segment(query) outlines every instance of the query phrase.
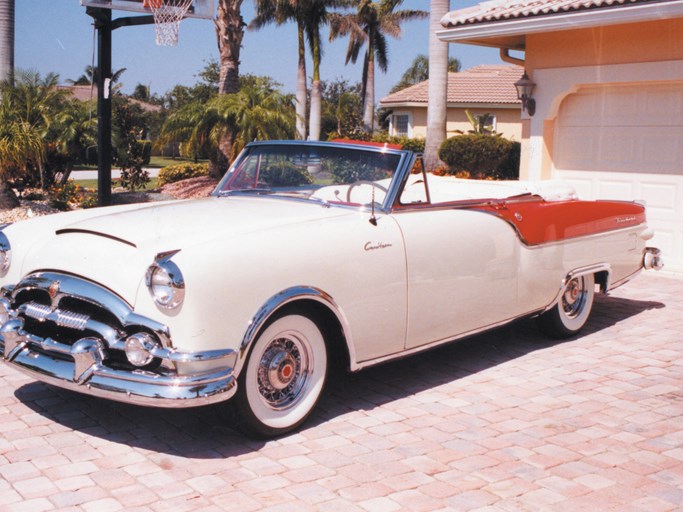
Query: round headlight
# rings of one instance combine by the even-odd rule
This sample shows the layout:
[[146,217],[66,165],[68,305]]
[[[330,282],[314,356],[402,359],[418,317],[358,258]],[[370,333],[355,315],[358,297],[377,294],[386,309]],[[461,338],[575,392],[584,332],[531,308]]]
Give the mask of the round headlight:
[[10,304],[8,300],[3,297],[0,301],[0,327],[11,318],[11,308]]
[[151,363],[154,358],[151,351],[158,346],[154,341],[151,336],[145,333],[137,333],[127,338],[125,344],[125,353],[128,360],[131,364],[137,367],[142,367]]
[[7,237],[1,230],[0,233],[0,275],[3,276],[7,273],[10,267],[11,261],[11,246]]
[[147,270],[146,279],[146,283],[150,293],[156,304],[165,309],[174,309],[181,305],[184,299],[185,289],[183,276],[176,264],[168,259],[161,258],[156,260]]

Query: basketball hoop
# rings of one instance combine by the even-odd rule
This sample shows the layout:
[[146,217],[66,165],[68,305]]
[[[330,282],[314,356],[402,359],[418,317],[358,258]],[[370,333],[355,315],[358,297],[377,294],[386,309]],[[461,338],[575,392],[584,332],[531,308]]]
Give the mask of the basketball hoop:
[[162,46],[176,46],[178,43],[179,27],[180,23],[185,16],[192,5],[192,0],[143,0],[143,6],[151,10],[153,14],[155,26],[156,44]]

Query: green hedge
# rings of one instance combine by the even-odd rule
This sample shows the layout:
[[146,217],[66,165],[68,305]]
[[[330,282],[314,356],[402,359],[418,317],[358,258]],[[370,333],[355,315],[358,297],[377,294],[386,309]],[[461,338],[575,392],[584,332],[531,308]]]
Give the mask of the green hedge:
[[332,140],[340,138],[345,139],[374,142],[394,144],[400,145],[403,149],[412,151],[418,153],[423,153],[425,148],[425,138],[410,138],[403,136],[389,136],[387,132],[379,132],[372,134],[364,132],[355,133],[351,135],[343,136],[336,132],[332,132],[327,140]]
[[518,179],[520,144],[498,136],[475,134],[464,134],[449,138],[442,144],[439,150],[439,158],[448,165],[451,175],[465,171],[475,178],[510,179]]
[[158,180],[159,186],[195,177],[206,176],[209,174],[207,163],[182,163],[164,167],[159,171]]

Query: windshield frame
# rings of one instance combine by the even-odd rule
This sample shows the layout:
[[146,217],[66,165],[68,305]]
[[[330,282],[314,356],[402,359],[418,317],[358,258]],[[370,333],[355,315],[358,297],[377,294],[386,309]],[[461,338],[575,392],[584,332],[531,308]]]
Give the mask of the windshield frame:
[[233,162],[212,193],[212,196],[221,197],[240,195],[246,195],[297,201],[336,207],[368,210],[372,209],[372,205],[360,205],[344,204],[316,199],[285,195],[277,192],[286,190],[286,187],[271,189],[247,189],[223,190],[233,177],[235,172],[245,160],[251,156],[254,151],[264,147],[290,146],[301,147],[322,147],[346,149],[362,152],[389,154],[396,155],[399,159],[392,176],[387,193],[380,207],[375,205],[374,210],[386,212],[391,210],[402,187],[402,183],[406,180],[416,156],[412,151],[392,148],[382,144],[360,142],[356,143],[312,141],[257,141],[247,145]]

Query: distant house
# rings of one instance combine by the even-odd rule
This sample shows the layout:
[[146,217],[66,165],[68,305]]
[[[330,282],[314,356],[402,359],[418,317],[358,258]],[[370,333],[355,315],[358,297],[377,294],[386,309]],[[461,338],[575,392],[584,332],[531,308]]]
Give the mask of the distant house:
[[[92,99],[94,106],[97,102],[97,87],[89,85],[73,85],[69,86],[57,86],[59,89],[69,91],[73,99],[80,101],[89,101]],[[132,98],[128,97],[129,100],[140,107],[147,112],[157,112],[161,110],[161,106],[152,104]]]
[[523,113],[521,177],[528,179],[560,178],[573,184],[583,199],[614,198],[628,200],[645,200],[648,205],[648,221],[656,232],[652,244],[660,247],[666,256],[667,270],[683,273],[683,0],[488,0],[475,6],[450,12],[441,21],[444,28],[437,36],[443,41],[500,48],[503,60],[516,62],[524,66],[529,77],[536,85],[533,94],[535,114]]
[[[465,111],[474,116],[490,115],[493,130],[510,139],[521,140],[520,101],[518,100],[514,83],[521,78],[523,71],[522,67],[511,65],[482,65],[460,72],[448,74],[447,125],[448,136],[454,135],[457,129],[465,133],[472,128]],[[386,96],[380,102],[379,107],[391,109],[389,131],[391,135],[401,135],[411,137],[426,137],[428,93],[428,80]]]

